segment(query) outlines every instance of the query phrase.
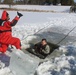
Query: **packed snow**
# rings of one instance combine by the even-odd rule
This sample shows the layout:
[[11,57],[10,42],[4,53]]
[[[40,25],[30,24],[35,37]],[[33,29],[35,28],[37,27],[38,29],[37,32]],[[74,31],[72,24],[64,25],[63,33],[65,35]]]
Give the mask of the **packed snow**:
[[[20,38],[22,45],[22,50],[23,50],[30,46],[30,43],[34,44],[35,43],[39,41],[41,41],[42,38],[46,38],[48,41],[53,43],[58,44],[60,45],[59,49],[54,50],[50,57],[49,55],[38,67],[39,62],[41,62],[41,60],[40,59],[36,57],[31,55],[27,52],[16,50],[15,48],[11,50],[11,53],[9,50],[5,53],[7,54],[0,54],[0,75],[76,75],[76,26],[76,14],[74,13],[70,13],[69,10],[70,6],[44,6],[26,5],[22,6],[18,5],[19,6],[12,6],[12,8],[23,9],[40,10],[47,10],[56,11],[54,12],[36,12],[30,11],[32,12],[26,11],[18,11],[21,12],[23,14],[23,18],[22,16],[19,21],[15,27],[13,27],[13,36]],[[11,11],[7,10],[10,16],[10,20],[12,20],[15,16],[17,11]],[[62,39],[68,34],[68,35],[63,41]],[[0,16],[1,14],[3,10],[0,10]],[[8,8],[8,6],[4,5],[4,6]],[[3,5],[0,5],[0,9],[2,6]]]

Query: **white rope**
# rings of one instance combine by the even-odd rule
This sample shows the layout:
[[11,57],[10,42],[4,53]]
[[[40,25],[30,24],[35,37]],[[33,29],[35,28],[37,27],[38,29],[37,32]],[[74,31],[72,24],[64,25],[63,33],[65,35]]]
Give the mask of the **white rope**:
[[67,34],[67,35],[64,36],[57,44],[57,45],[61,43],[72,31],[76,28],[76,26],[70,30]]

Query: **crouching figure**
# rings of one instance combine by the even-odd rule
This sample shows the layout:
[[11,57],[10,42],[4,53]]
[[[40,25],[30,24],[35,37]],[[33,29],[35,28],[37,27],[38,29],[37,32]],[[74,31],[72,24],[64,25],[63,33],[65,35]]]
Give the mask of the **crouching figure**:
[[17,12],[17,16],[11,21],[9,21],[10,19],[9,15],[5,9],[2,14],[2,16],[0,20],[0,52],[5,53],[9,45],[14,45],[17,49],[21,49],[20,43],[20,39],[12,36],[12,27],[15,26],[20,18],[21,17],[23,16],[21,13]]
[[41,42],[34,45],[35,52],[40,54],[44,56],[47,56],[50,52],[51,47],[48,45],[50,44],[48,44],[46,39],[42,39],[42,41]]

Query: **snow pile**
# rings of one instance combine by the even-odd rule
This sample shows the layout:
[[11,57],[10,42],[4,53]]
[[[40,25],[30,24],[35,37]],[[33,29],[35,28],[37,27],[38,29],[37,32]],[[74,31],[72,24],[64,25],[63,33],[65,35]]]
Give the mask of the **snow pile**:
[[[69,47],[62,47],[58,50],[61,50],[63,54],[59,57],[56,57],[46,62],[44,62],[38,67],[36,71],[37,73],[37,75],[76,75],[76,54],[75,56],[76,52],[76,47],[72,46],[67,46]],[[65,53],[64,54],[64,52],[65,52]]]
[[39,60],[35,58],[32,58],[30,55],[26,54],[20,50],[12,49],[12,52],[8,52],[8,51],[4,54],[1,53],[0,56],[0,75],[33,75],[35,71],[35,70],[38,66],[39,62]]
[[0,71],[0,75],[13,75],[8,67],[4,67],[6,68],[2,68]]

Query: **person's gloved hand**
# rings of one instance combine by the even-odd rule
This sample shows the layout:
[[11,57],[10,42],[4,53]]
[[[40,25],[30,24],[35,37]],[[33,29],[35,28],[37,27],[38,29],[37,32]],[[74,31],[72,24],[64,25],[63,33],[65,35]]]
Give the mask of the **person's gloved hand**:
[[17,11],[17,16],[18,14],[19,18],[23,16],[23,14],[22,14],[18,12]]

